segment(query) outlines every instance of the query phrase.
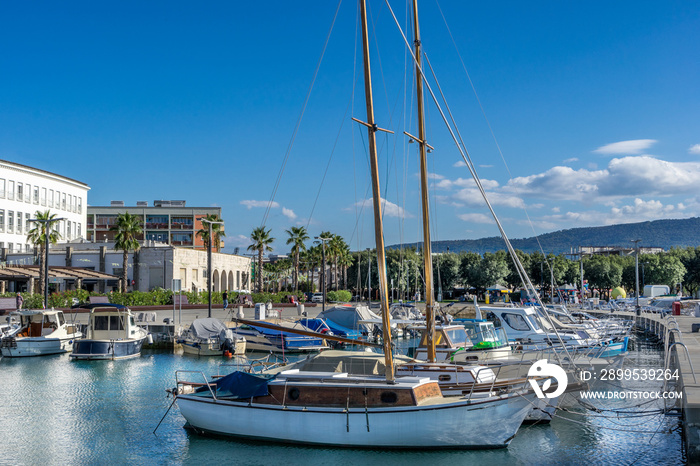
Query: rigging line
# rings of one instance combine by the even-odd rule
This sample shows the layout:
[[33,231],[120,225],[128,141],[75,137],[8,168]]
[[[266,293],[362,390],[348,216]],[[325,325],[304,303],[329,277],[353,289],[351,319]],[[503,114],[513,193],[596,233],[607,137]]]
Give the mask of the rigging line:
[[[508,237],[487,196],[480,179],[476,174],[474,167],[469,156],[468,151],[459,144],[458,140],[443,111],[432,88],[428,82],[422,69],[418,67],[416,68],[420,71],[421,77],[425,82],[425,86],[429,92],[452,138],[459,150],[490,212],[494,219],[503,239],[514,262],[525,272],[524,268],[513,248]],[[401,29],[397,19],[387,0],[385,0],[400,33],[415,63],[417,62],[410,45],[404,33]],[[557,338],[564,347],[564,351],[567,357],[570,356],[567,348],[553,323],[548,313],[544,312]],[[535,297],[544,310],[545,307],[537,293]],[[525,274],[528,283],[534,289],[529,277]],[[562,363],[559,354],[555,353],[558,362]]]
[[[490,122],[487,116],[484,108],[478,95],[474,84],[468,72],[465,64],[455,40],[440,6],[438,0],[435,0],[437,6],[449,35],[451,39],[473,92],[493,139],[499,154],[512,181],[513,177],[507,164]],[[526,208],[523,208],[541,252],[545,253],[539,240],[539,236],[535,230],[532,221]],[[517,193],[517,187],[515,189]]]
[[265,226],[271,209],[285,169],[287,164],[297,135],[316,80],[334,27],[342,1],[343,0],[339,0],[335,12],[334,16],[318,61],[301,110],[291,138],[288,145],[283,161],[268,204],[260,226]]
[[342,118],[340,126],[330,155],[321,179],[318,190],[311,209],[307,223],[306,228],[308,228],[313,217],[313,214],[322,190],[326,177],[328,173],[333,156],[337,147],[344,124],[352,103],[352,96],[346,108]]
[[[445,106],[457,134],[462,147],[467,154],[469,156],[468,152],[460,131],[456,124],[456,122],[450,107],[447,102],[434,70],[427,54],[424,54],[434,80],[435,80],[437,87]],[[512,258],[515,268],[521,281],[527,289],[526,278],[527,274],[519,267]],[[476,169],[470,157],[469,160],[473,168],[475,174],[476,173]]]

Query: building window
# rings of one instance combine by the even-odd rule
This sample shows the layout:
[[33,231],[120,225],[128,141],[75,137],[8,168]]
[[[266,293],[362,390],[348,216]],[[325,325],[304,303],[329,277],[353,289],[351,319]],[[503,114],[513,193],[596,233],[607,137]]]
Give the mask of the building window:
[[146,228],[151,229],[169,229],[169,220],[167,215],[146,215]]
[[10,242],[9,244],[8,242],[8,252],[10,252],[11,253],[13,249],[14,245],[14,244]]
[[30,203],[31,201],[31,186],[30,184],[26,184],[24,185],[25,189],[24,191],[25,201],[26,203]]
[[7,198],[10,200],[14,200],[15,181],[9,181],[8,183]]
[[61,193],[58,191],[56,191],[55,206],[56,209],[60,209],[60,205]]
[[31,229],[30,214],[26,213],[28,214],[25,214],[25,232],[28,234]]
[[80,215],[82,212],[82,198],[80,197],[78,197],[77,204],[77,211]]
[[17,190],[16,195],[17,201],[22,202],[23,200],[23,187],[22,183],[18,182],[17,185]]
[[53,207],[54,205],[54,190],[50,189],[52,190],[49,190],[48,205],[49,207]]
[[70,240],[71,238],[71,222],[69,221],[66,222],[67,226],[67,239]]
[[66,209],[66,193],[62,193],[61,196],[61,209],[65,211]]
[[0,179],[0,198],[5,198],[5,179]]
[[172,239],[171,244],[175,246],[193,246],[192,237],[192,233],[172,233]]
[[21,212],[17,212],[16,214],[17,218],[17,224],[16,233],[18,234],[22,234],[22,214]]
[[42,206],[46,206],[46,202],[47,190],[46,188],[42,188],[41,195],[41,204]]
[[77,225],[77,237],[80,238],[82,237],[81,226],[81,225],[79,222]]
[[68,194],[67,197],[67,210],[70,212],[72,212],[72,195]]
[[[13,233],[14,231],[14,212],[12,211],[8,211],[8,215],[7,232],[9,233]],[[11,250],[11,245],[10,248]]]
[[74,212],[78,212],[77,201],[78,200],[77,196],[73,196],[73,210]]
[[34,204],[39,204],[39,188],[38,186],[34,186],[33,195],[34,193],[34,198],[33,200]]
[[159,242],[167,244],[168,240],[168,233],[166,232],[151,231],[147,231],[146,236],[146,240]]
[[5,213],[4,209],[0,209],[0,232],[4,232],[5,226],[5,221],[4,216],[5,218]]

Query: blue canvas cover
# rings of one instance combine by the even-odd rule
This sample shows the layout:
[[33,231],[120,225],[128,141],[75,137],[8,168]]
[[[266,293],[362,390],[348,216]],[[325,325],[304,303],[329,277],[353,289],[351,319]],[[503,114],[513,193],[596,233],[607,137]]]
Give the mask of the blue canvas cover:
[[[276,376],[267,374],[253,374],[237,371],[219,379],[214,383],[217,397],[222,397],[238,399],[243,399],[252,397],[268,395],[268,391],[267,384]],[[202,387],[196,391],[205,396],[210,393],[208,387]]]

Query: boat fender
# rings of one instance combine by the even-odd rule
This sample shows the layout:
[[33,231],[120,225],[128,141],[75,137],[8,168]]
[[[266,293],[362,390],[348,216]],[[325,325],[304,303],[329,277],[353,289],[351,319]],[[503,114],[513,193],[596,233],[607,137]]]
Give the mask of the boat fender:
[[147,341],[149,345],[152,345],[153,343],[153,339],[152,334],[148,334],[147,337]]

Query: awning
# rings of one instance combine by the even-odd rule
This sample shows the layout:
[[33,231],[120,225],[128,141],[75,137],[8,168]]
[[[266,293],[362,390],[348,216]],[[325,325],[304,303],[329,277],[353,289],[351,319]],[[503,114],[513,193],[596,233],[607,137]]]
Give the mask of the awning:
[[[120,278],[117,276],[97,271],[90,270],[85,268],[58,266],[51,266],[49,269],[49,278],[70,279],[115,280]],[[38,279],[40,275],[39,266],[5,266],[0,268],[0,280],[19,280]]]

